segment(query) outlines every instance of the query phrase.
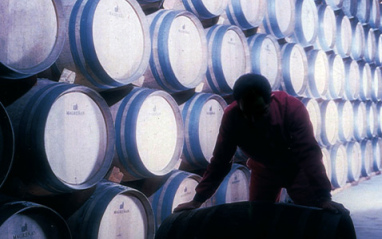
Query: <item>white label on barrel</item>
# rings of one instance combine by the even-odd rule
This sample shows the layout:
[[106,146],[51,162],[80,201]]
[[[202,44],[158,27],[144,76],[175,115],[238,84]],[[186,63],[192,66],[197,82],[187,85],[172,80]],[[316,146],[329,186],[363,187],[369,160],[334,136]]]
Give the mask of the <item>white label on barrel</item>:
[[154,95],[146,98],[139,111],[136,126],[136,142],[141,161],[150,172],[157,172],[163,170],[169,163],[171,161],[175,151],[177,143],[177,122],[176,117],[173,109],[168,101],[163,97]]
[[331,66],[331,78],[330,85],[334,91],[335,95],[336,96],[340,96],[340,92],[342,91],[344,87],[345,77],[345,67],[342,58],[338,55],[336,54],[335,58]]
[[231,175],[227,183],[227,188],[225,202],[227,203],[243,201],[248,201],[249,199],[249,185],[248,180],[245,174],[241,169],[236,169]]
[[[224,110],[220,103],[216,100],[210,99],[203,105],[199,119],[199,136],[200,144],[203,154],[209,163],[210,158],[212,157],[212,153],[216,142],[219,129]],[[194,121],[189,123],[195,123]]]
[[49,239],[50,234],[45,234],[43,229],[39,223],[48,223],[47,219],[39,222],[28,216],[21,214],[15,214],[9,218],[2,224],[0,228],[0,232],[1,238],[5,238],[16,239],[20,238],[33,239]]
[[105,149],[107,145],[107,135],[104,117],[98,105],[90,97],[83,93],[76,92],[72,92],[59,97],[54,103],[51,108],[46,122],[44,136],[45,149],[48,162],[54,174],[63,181],[70,184],[81,184],[85,182],[97,172],[105,156]]
[[18,1],[0,0],[0,14],[1,18],[0,23],[0,62],[16,69],[26,69],[34,67],[46,60],[50,54],[56,42],[58,30],[58,23],[54,1],[50,0],[24,1],[25,2]]
[[338,122],[339,120],[338,115],[338,111],[336,103],[333,101],[329,101],[326,108],[325,116],[324,121],[325,119],[325,133],[330,144],[334,144],[335,143],[337,139],[338,127]]
[[195,189],[198,183],[196,180],[190,177],[188,177],[183,180],[178,187],[178,188],[173,199],[172,205],[172,209],[171,212],[177,206],[182,203],[184,203],[192,200],[195,195],[196,194]]
[[275,45],[275,44],[279,44],[277,42],[273,42],[270,38],[266,37],[264,39],[260,48],[260,59],[257,60],[260,61],[260,70],[261,74],[267,78],[272,86],[273,86],[278,79],[279,75],[280,67],[280,56],[279,51]]
[[93,25],[88,27],[93,27],[93,36],[96,53],[99,61],[103,68],[111,78],[122,83],[127,78],[134,74],[141,63],[143,58],[144,48],[149,46],[144,46],[145,38],[144,33],[142,21],[146,19],[141,19],[137,13],[135,8],[126,0],[115,0],[113,1],[99,1],[96,9],[94,15]]
[[194,85],[193,84],[197,79],[201,71],[205,66],[202,65],[203,61],[203,47],[202,42],[201,33],[198,28],[195,24],[189,17],[183,16],[177,16],[173,21],[170,28],[169,35],[169,40],[168,45],[170,62],[175,75],[180,83],[186,86]]
[[304,63],[304,57],[305,52],[303,52],[303,48],[297,47],[299,45],[295,45],[292,50],[290,54],[290,78],[292,82],[292,85],[295,90],[295,92],[301,92],[299,91],[303,88],[305,81],[306,69],[303,69],[305,64]]
[[287,32],[290,27],[291,23],[293,20],[295,12],[294,11],[294,7],[291,5],[294,4],[291,0],[274,0],[275,8],[275,14],[278,27],[279,25],[280,30],[282,33]]
[[222,41],[221,53],[221,57],[223,72],[227,83],[232,90],[234,84],[238,77],[245,73],[246,73],[247,64],[246,55],[245,49],[243,44],[247,44],[245,40],[243,43],[243,41],[236,31],[232,30],[228,30],[225,34]]
[[103,214],[100,224],[98,234],[98,239],[126,238],[137,239],[142,239],[147,238],[148,220],[146,214],[146,210],[139,199],[133,196],[121,195],[117,195],[111,200]]

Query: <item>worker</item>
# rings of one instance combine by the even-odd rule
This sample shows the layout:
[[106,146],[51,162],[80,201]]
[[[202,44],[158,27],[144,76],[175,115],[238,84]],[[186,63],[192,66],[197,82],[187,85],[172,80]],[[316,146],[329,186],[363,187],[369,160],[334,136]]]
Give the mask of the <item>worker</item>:
[[182,203],[175,208],[174,212],[198,208],[209,198],[213,195],[231,168],[233,156],[238,146],[248,157],[247,165],[251,171],[251,176],[249,190],[249,200],[263,202],[277,202],[282,188],[286,188],[288,194],[295,204],[327,209],[337,213],[344,213],[349,214],[348,210],[341,204],[331,200],[331,184],[327,176],[322,160],[322,152],[314,136],[313,129],[307,110],[300,100],[282,91],[272,91],[270,84],[264,76],[250,73],[241,76],[235,83],[233,89],[233,95],[234,101],[225,109],[212,158],[197,187],[195,196],[190,202]]

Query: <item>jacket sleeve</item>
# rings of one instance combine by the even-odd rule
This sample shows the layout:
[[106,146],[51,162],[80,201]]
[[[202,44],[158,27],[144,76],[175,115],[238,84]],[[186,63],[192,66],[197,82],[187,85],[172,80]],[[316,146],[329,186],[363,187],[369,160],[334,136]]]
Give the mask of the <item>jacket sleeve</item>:
[[232,112],[228,113],[226,110],[223,116],[219,130],[217,141],[214,148],[213,155],[207,168],[203,175],[202,179],[196,188],[196,194],[194,198],[195,201],[204,202],[213,195],[225,177],[229,172],[231,168],[232,164],[232,158],[236,150],[237,145],[234,139],[234,132],[235,134]]
[[305,171],[311,185],[316,193],[317,201],[331,200],[331,184],[327,176],[325,168],[322,159],[322,152],[317,142],[313,132],[313,128],[310,119],[309,114],[305,106],[297,99],[293,99],[288,105],[289,109],[288,125],[287,125],[291,142],[290,147],[292,153],[300,169]]

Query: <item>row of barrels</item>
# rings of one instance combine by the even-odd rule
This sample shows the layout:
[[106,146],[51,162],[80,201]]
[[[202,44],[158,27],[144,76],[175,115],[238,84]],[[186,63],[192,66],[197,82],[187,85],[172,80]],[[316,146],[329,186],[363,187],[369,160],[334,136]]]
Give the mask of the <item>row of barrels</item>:
[[[370,35],[365,41],[362,37],[352,37],[353,29],[345,34],[335,22],[325,24],[331,26],[329,33],[333,35],[329,48],[313,46],[322,38],[317,35],[329,27],[317,27],[324,19],[317,21],[320,8],[342,14],[333,17],[342,23],[341,17],[350,22],[350,17],[338,6],[335,11],[332,5],[312,1],[252,1],[238,1],[242,11],[257,9],[259,17],[251,26],[257,30],[247,37],[244,32],[246,28],[235,25],[233,20],[229,20],[227,25],[223,21],[208,27],[203,24],[203,16],[190,10],[208,6],[218,12],[210,16],[233,19],[246,18],[249,14],[239,14],[234,18],[229,11],[238,7],[234,0],[214,2],[209,5],[203,2],[187,9],[185,1],[179,4],[164,1],[161,9],[146,15],[137,1],[117,1],[115,4],[89,1],[44,1],[45,6],[42,10],[35,5],[24,7],[3,2],[6,15],[10,25],[5,42],[1,74],[2,78],[22,78],[39,73],[53,80],[66,80],[89,86],[99,91],[123,86],[133,82],[140,86],[163,89],[168,92],[177,92],[199,87],[203,91],[208,91],[222,95],[231,93],[234,81],[242,74],[251,71],[265,75],[270,81],[273,89],[282,89],[293,95],[321,98],[371,99],[380,100],[381,84],[379,64],[379,43],[381,38],[378,30],[371,28]],[[294,39],[293,32],[301,32],[300,27],[313,30],[314,39],[307,45]],[[348,41],[354,38],[359,42],[370,42],[371,47],[348,42],[342,52],[337,49],[341,41]],[[36,19],[38,30],[32,31],[27,23],[29,18]],[[315,21],[300,21],[304,12],[313,12],[306,17],[314,16]],[[281,35],[275,34],[277,26],[289,29]],[[365,49],[370,53],[359,53],[360,57],[355,57],[349,53]],[[51,26],[44,24],[44,30],[39,29],[43,22],[52,22]],[[370,59],[362,58],[371,54],[375,54]],[[368,8],[374,9],[375,5],[374,1]],[[289,14],[276,14],[280,10]],[[362,29],[370,25],[363,22]],[[38,58],[34,50],[38,46]],[[177,6],[182,4],[184,11]],[[351,19],[357,21],[357,17]]]

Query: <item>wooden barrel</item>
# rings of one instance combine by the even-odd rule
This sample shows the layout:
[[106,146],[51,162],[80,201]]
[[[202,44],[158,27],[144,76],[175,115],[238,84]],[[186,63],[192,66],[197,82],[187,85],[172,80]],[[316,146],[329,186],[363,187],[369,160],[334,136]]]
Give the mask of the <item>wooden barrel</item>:
[[345,58],[346,57],[350,56],[352,43],[352,30],[351,23],[348,16],[347,16],[341,12],[339,12],[336,16],[336,25],[337,31],[335,49],[336,53],[340,55]]
[[5,203],[0,206],[0,212],[1,216],[0,221],[0,232],[2,238],[36,238],[47,239],[51,238],[64,239],[72,238],[67,224],[63,218],[56,212],[50,208],[39,204],[26,201],[14,201]]
[[316,41],[316,45],[318,45],[318,48],[323,50],[326,51],[331,51],[334,49],[336,41],[336,32],[337,28],[336,23],[336,17],[333,8],[328,5],[323,4],[319,6],[318,7],[318,29]]
[[162,89],[168,92],[178,92],[194,88],[201,83],[205,76],[207,68],[207,42],[203,27],[199,19],[190,12],[182,10],[178,11],[172,10],[160,10],[148,16],[150,24],[150,32],[152,53],[150,59],[150,67],[145,74],[144,87]]
[[65,20],[61,0],[41,0],[28,2],[28,4],[20,4],[7,0],[3,0],[0,4],[0,14],[2,18],[0,25],[1,32],[0,37],[1,46],[0,51],[0,78],[16,79],[25,78],[36,74],[43,71],[48,68],[55,62],[61,51],[65,40]]
[[330,154],[332,173],[331,178],[331,182],[334,188],[340,188],[345,186],[348,180],[348,164],[346,150],[345,146],[341,144],[336,144],[330,148]]
[[377,122],[377,134],[378,136],[382,136],[382,102],[380,101],[376,103]]
[[370,140],[372,140],[373,152],[373,171],[378,172],[380,172],[382,168],[382,140],[378,137],[374,137],[374,138]]
[[371,67],[372,75],[372,80],[371,93],[371,97],[372,101],[377,102],[382,99],[382,74],[381,67],[377,66],[373,66]]
[[373,169],[373,148],[372,141],[368,139],[363,139],[365,140],[360,141],[361,147],[362,169],[361,167],[361,176],[366,177],[371,176],[371,174],[374,170]]
[[67,0],[64,5],[68,19],[68,34],[66,44],[61,54],[54,67],[61,73],[66,69],[72,71],[75,76],[75,83],[83,84],[96,89],[101,90],[123,86],[128,84],[136,80],[142,76],[149,64],[150,50],[150,44],[149,27],[145,15],[136,0],[117,0],[112,2],[96,0],[96,1],[83,0],[79,1],[71,0]]
[[371,0],[370,13],[370,17],[368,23],[373,29],[378,30],[380,26],[380,15],[381,17],[380,10],[380,4],[378,0]]
[[228,0],[202,0],[198,1],[188,0],[183,0],[183,3],[187,11],[189,11],[196,15],[199,19],[209,19],[217,17],[221,15],[225,10],[227,6],[228,2]]
[[365,61],[369,63],[374,63],[376,59],[377,44],[375,35],[375,31],[370,26],[366,25],[364,27],[366,39],[365,41],[364,56]]
[[360,101],[355,101],[353,102],[354,116],[354,135],[355,139],[359,141],[364,139],[366,136],[367,121],[366,110],[366,106],[364,102]]
[[299,44],[305,47],[313,45],[317,38],[318,32],[318,13],[316,5],[314,0],[296,0],[295,7],[296,14],[295,21],[295,28],[294,35],[297,40]]
[[349,142],[345,144],[346,150],[346,156],[348,164],[347,178],[349,182],[351,182],[358,181],[361,175],[362,161],[361,153],[361,149],[360,145],[358,141],[349,141]]
[[262,0],[250,0],[252,1],[244,0],[229,0],[226,9],[226,14],[228,19],[231,24],[239,26],[241,29],[246,30],[252,29],[258,27],[262,23],[266,10],[266,1]]
[[279,90],[281,83],[281,51],[280,46],[275,37],[271,35],[259,33],[252,36],[248,37],[248,43],[250,51],[251,65],[251,72],[265,76],[268,80],[273,90]]
[[15,141],[13,127],[8,114],[4,106],[0,103],[0,187],[2,186],[6,179],[11,169],[13,162],[15,147]]
[[312,98],[303,98],[301,101],[305,106],[309,114],[310,120],[313,127],[313,131],[315,137],[318,141],[321,134],[322,127],[321,122],[322,118],[321,117],[321,113],[320,106],[317,100]]
[[61,83],[40,79],[33,88],[7,108],[14,127],[16,139],[16,155],[14,169],[14,173],[28,184],[32,183],[41,187],[41,192],[37,190],[29,193],[36,194],[62,193],[88,188],[96,184],[105,176],[112,162],[115,140],[115,134],[112,117],[109,108],[103,98],[95,91],[84,86]]
[[74,239],[98,239],[121,238],[145,238],[150,239],[154,238],[155,229],[154,226],[154,216],[152,208],[148,199],[144,194],[139,191],[129,187],[124,186],[104,180],[98,184],[94,193],[84,204],[81,208],[77,211],[67,220]]
[[334,99],[343,98],[344,94],[345,82],[345,65],[343,60],[342,57],[337,54],[331,54],[328,56],[329,68],[329,81],[328,86],[329,84],[328,96],[326,96],[330,99]]
[[375,33],[376,39],[376,51],[375,62],[377,66],[381,66],[382,64],[382,33],[381,35],[380,31],[376,31]]
[[359,91],[360,89],[359,95],[359,99],[363,101],[371,100],[372,74],[371,68],[369,63],[365,62],[360,62],[359,65],[360,71],[359,69],[360,75],[360,84]]
[[342,11],[346,14],[347,17],[352,18],[357,16],[357,10],[358,0],[343,0],[342,7],[341,6]]
[[282,46],[281,50],[282,62],[282,76],[283,80],[282,85],[282,89],[288,93],[294,96],[305,96],[306,91],[308,83],[308,62],[305,50],[301,45],[294,43],[287,43]]
[[169,176],[166,181],[154,194],[149,197],[154,213],[156,221],[156,228],[158,228],[166,218],[172,214],[174,208],[181,204],[192,200],[195,195],[195,188],[201,179],[199,175],[179,170],[174,170]]
[[231,94],[233,86],[236,80],[242,75],[250,72],[250,55],[249,48],[246,37],[240,28],[234,25],[223,25],[217,24],[206,30],[207,31],[208,49],[208,64],[206,81],[208,85],[214,93],[222,95],[227,94]]
[[294,0],[267,0],[267,10],[263,22],[263,26],[266,33],[274,35],[278,39],[284,38],[289,36],[294,32],[296,22],[295,5],[296,4]]
[[367,24],[369,23],[371,8],[371,4],[372,4],[370,0],[366,1],[357,1],[357,5],[356,10],[357,10],[356,15],[357,19],[363,24]]
[[353,139],[354,139],[354,124],[355,126],[354,117],[354,112],[353,105],[351,101],[344,100],[336,101],[338,109],[339,124],[338,133],[338,137],[341,142],[347,142]]
[[206,168],[212,156],[224,111],[227,104],[221,96],[215,94],[205,93],[197,93],[182,106],[182,112],[184,128],[184,134],[185,136],[183,150],[183,155],[182,159],[187,161],[191,165],[197,168]]
[[323,157],[322,156],[322,161],[324,165],[327,177],[328,177],[329,181],[331,181],[332,169],[330,154],[330,152],[328,148],[326,147],[322,147],[321,150]]
[[348,100],[353,100],[358,99],[359,95],[359,85],[360,79],[359,66],[358,62],[350,58],[348,58],[344,60],[345,68],[345,87],[344,98]]
[[365,42],[366,38],[364,29],[362,23],[355,18],[351,20],[352,32],[352,42],[350,56],[355,60],[362,60],[364,55]]
[[321,102],[320,101],[321,119],[321,123],[322,127],[320,136],[318,142],[320,145],[324,146],[328,146],[336,144],[338,139],[338,129],[339,119],[338,108],[336,104],[333,100],[326,100]]
[[240,164],[233,164],[231,170],[224,179],[217,190],[213,196],[206,201],[203,205],[207,207],[223,204],[244,201],[249,201],[249,191],[250,173],[249,169],[245,166]]
[[223,238],[230,239],[251,237],[252,238],[298,238],[327,239],[342,238],[355,239],[356,237],[354,226],[349,215],[343,214],[334,214],[329,211],[316,208],[300,206],[283,203],[243,202],[236,202],[238,203],[225,204],[207,208],[202,208],[197,210],[185,211],[171,215],[163,222],[156,235],[156,239],[169,239],[182,238],[186,239],[197,238],[203,239],[212,238]]
[[328,90],[329,78],[329,62],[326,53],[322,50],[317,49],[313,49],[307,53],[308,65],[308,85],[307,89],[308,95],[314,98],[325,98]]
[[184,134],[182,118],[180,110],[176,102],[171,95],[164,91],[136,87],[121,100],[110,107],[115,122],[116,142],[116,151],[113,164],[119,167],[121,171],[126,175],[124,180],[139,179],[156,176],[162,176],[167,174],[175,168],[179,161],[181,156],[184,139]]
[[378,123],[377,114],[376,104],[374,102],[370,101],[367,101],[363,103],[365,103],[366,111],[366,137],[368,138],[372,138],[376,136],[377,134]]

